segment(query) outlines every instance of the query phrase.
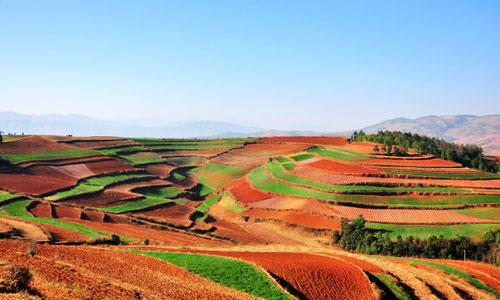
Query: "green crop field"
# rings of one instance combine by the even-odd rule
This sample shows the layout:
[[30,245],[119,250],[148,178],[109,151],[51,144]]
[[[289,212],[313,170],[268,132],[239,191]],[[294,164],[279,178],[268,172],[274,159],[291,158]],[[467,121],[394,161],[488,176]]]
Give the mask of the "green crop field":
[[241,177],[247,174],[252,168],[251,166],[232,166],[224,165],[216,163],[207,163],[201,168],[196,171],[196,173],[202,180],[206,184],[213,188],[218,188],[222,186],[231,181]]
[[357,155],[358,156],[362,156],[370,158],[376,158],[377,156],[354,151],[340,148],[332,148],[333,150],[343,152],[349,154]]
[[97,150],[107,155],[114,155],[118,154],[122,152],[138,152],[143,151],[146,149],[144,147],[138,146],[130,146],[126,147],[124,147],[110,148]]
[[285,172],[281,166],[281,165],[276,162],[268,162],[265,166],[272,176],[278,179],[292,183],[309,186],[329,192],[356,191],[398,191],[421,192],[442,192],[465,193],[470,192],[470,190],[465,189],[432,187],[420,188],[401,188],[379,187],[374,186],[344,185],[332,185],[321,183],[302,177]]
[[129,250],[131,252],[157,258],[181,267],[191,272],[221,285],[247,293],[251,295],[265,299],[295,299],[282,291],[263,271],[251,264],[246,262],[234,259],[217,256],[186,253],[145,251]]
[[0,202],[16,197],[17,197],[17,195],[9,193],[6,193],[0,192]]
[[305,160],[316,157],[316,155],[311,153],[301,153],[303,154],[298,154],[290,156],[289,157],[295,161],[297,162]]
[[79,148],[73,148],[71,149],[66,149],[57,151],[26,154],[18,153],[20,154],[2,154],[1,156],[13,164],[16,164],[33,161],[46,161],[64,159],[78,158],[94,156],[99,156],[103,154],[99,151]]
[[127,155],[119,155],[119,158],[125,162],[130,165],[136,165],[152,163],[163,162],[165,161],[160,157],[153,153],[149,152],[138,152],[138,153]]
[[156,197],[171,198],[177,196],[178,194],[182,192],[182,190],[178,188],[172,186],[169,186],[165,187],[156,187],[140,188],[134,189],[133,192],[137,192],[142,194],[146,196]]
[[449,172],[443,173],[432,173],[420,172],[398,171],[385,171],[386,173],[391,174],[409,175],[418,176],[432,177],[437,178],[449,178],[472,179],[495,178],[500,178],[500,174],[490,173],[453,173]]
[[50,196],[44,198],[48,200],[52,201],[61,199],[69,196],[73,196],[81,194],[85,194],[85,193],[97,191],[102,189],[102,186],[94,185],[90,185],[85,183],[81,183],[76,186],[68,190],[62,191]]
[[120,175],[106,176],[98,177],[94,177],[87,179],[84,181],[86,184],[100,186],[104,186],[110,184],[114,182],[130,179],[135,178],[142,178],[153,177],[149,174],[124,174]]
[[189,189],[189,191],[193,192],[203,197],[208,195],[214,191],[214,190],[207,185],[202,182],[202,180],[199,180],[199,183],[195,186],[193,188]]
[[359,161],[369,159],[366,157],[348,154],[343,152],[328,150],[322,147],[313,147],[308,149],[307,148],[306,152],[315,153],[320,155],[321,156],[328,157],[344,161]]
[[447,238],[450,238],[460,236],[467,236],[473,238],[475,238],[485,233],[490,230],[500,229],[500,224],[469,224],[447,225],[400,225],[386,224],[366,223],[367,228],[375,230],[380,230],[384,232],[388,232],[391,238],[394,239],[399,235],[405,238],[411,235],[421,238],[428,238],[433,235],[438,236],[442,235]]
[[284,194],[289,195],[303,197],[308,197],[320,199],[328,201],[334,201],[338,199],[335,194],[326,193],[308,189],[292,186],[279,182],[273,180],[271,176],[264,171],[266,170],[262,167],[260,167],[255,169],[250,173],[248,177],[254,186],[265,191]]
[[205,201],[198,206],[196,208],[197,211],[205,213],[203,212],[205,212],[212,206],[219,201],[221,195],[215,194],[213,195],[205,200]]
[[273,159],[277,161],[285,168],[285,169],[289,171],[293,170],[296,166],[295,162],[292,160],[288,158],[284,157],[277,157]]
[[142,199],[140,199],[113,206],[97,208],[96,209],[101,211],[115,213],[122,213],[142,209],[154,205],[164,203],[171,202],[172,200],[161,197],[156,197],[146,196]]
[[13,141],[21,139],[17,137],[4,136],[2,136],[3,141]]
[[463,214],[470,216],[481,218],[497,220],[500,220],[500,207],[497,207],[493,208],[480,208],[468,209],[464,209],[452,210],[455,212]]

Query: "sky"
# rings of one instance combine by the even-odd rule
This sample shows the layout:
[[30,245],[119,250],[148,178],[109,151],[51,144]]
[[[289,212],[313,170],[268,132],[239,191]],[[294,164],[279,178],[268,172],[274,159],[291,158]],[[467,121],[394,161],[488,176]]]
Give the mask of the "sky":
[[500,114],[500,1],[280,1],[276,0],[206,1],[89,1],[0,0],[0,111],[14,111],[27,114],[80,114],[105,119],[142,119],[227,121],[266,128],[335,131],[356,129],[397,117],[415,118],[427,115],[473,114],[478,115]]

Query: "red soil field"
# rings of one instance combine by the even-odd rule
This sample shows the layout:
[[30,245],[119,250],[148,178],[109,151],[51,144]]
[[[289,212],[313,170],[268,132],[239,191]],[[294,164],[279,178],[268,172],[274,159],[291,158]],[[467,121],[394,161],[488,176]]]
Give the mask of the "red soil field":
[[242,244],[263,244],[267,241],[258,236],[252,235],[244,230],[239,226],[235,224],[226,221],[217,219],[214,223],[209,223],[217,228],[213,234],[220,237],[228,238],[237,243]]
[[357,162],[361,164],[372,165],[403,166],[426,167],[462,167],[462,165],[457,163],[437,158],[420,160],[398,159],[385,159],[373,158],[375,159],[370,159]]
[[379,209],[363,208],[325,204],[333,210],[346,217],[346,218],[353,219],[357,218],[360,214],[363,215],[364,219],[369,222],[405,224],[425,224],[448,223],[500,223],[498,220],[491,220],[473,217],[446,210],[432,210],[410,209]]
[[54,205],[54,213],[55,213],[54,217],[57,218],[79,219],[80,219],[80,216],[81,210],[77,208],[62,206],[58,206]]
[[79,179],[92,176],[96,174],[90,170],[85,164],[70,164],[72,165],[56,166],[49,167],[51,168],[58,172],[62,173],[68,176],[77,178]]
[[181,268],[154,258],[120,251],[105,250],[95,247],[85,247],[37,245],[37,254],[33,257],[25,255],[27,247],[26,243],[0,241],[0,256],[24,264],[30,263],[30,268],[35,275],[34,288],[46,299],[114,299],[119,300],[142,299],[256,299],[247,294],[224,287],[193,274]]
[[283,136],[281,137],[266,137],[259,139],[259,142],[264,143],[298,143],[315,144],[324,145],[341,146],[347,144],[347,138],[343,137],[295,137]]
[[30,209],[30,211],[35,217],[39,217],[52,218],[51,205],[47,203],[43,202],[39,202],[37,205]]
[[248,182],[244,180],[242,180],[242,184],[237,187],[230,190],[230,191],[233,195],[235,197],[240,201],[244,203],[249,203],[266,199],[271,198],[271,196],[267,194],[265,194],[252,188]]
[[265,210],[253,209],[242,214],[254,218],[267,219],[274,219],[310,228],[322,229],[341,230],[340,221],[336,219],[323,217],[316,215],[306,214],[298,212],[279,211]]
[[364,260],[356,258],[349,256],[337,254],[327,253],[320,253],[323,255],[333,257],[353,264],[362,269],[363,271],[368,272],[373,274],[380,273],[386,273],[383,269],[378,266]]
[[44,152],[55,151],[66,149],[75,148],[70,146],[53,142],[46,139],[40,136],[34,136],[30,137],[17,140],[6,143],[0,143],[0,154],[28,154]]
[[228,165],[233,166],[259,166],[263,164],[268,161],[268,157],[259,155],[249,155],[239,152],[234,152],[235,150],[230,152],[226,153],[212,159],[211,158],[211,162]]
[[[52,176],[45,176],[33,175],[27,172],[25,173],[0,173],[0,187],[7,190],[12,190],[21,193],[25,193],[33,195],[40,195],[55,190],[71,186],[76,184],[76,178],[70,177],[60,173],[56,175],[56,171],[52,170],[52,173],[46,172]],[[42,170],[38,169],[36,173],[42,173]]]
[[176,226],[189,226],[192,222],[189,218],[196,210],[192,207],[186,206],[186,205],[171,203],[173,204],[167,207],[157,208],[153,210],[144,211],[133,213],[133,215],[146,217],[155,219],[161,221],[163,221]]
[[308,166],[334,172],[343,173],[367,174],[380,174],[383,173],[375,169],[362,166],[342,163],[329,160],[325,159],[321,159],[307,164]]
[[126,202],[126,201],[137,197],[137,194],[126,192],[122,192],[110,190],[105,190],[98,194],[91,196],[84,196],[61,201],[62,202],[70,204],[77,206],[96,207],[103,207],[117,205]]
[[86,165],[90,170],[96,174],[100,174],[112,172],[123,171],[136,170],[136,169],[121,162],[113,159],[108,160],[96,162],[86,163]]
[[166,164],[155,164],[151,165],[147,165],[145,168],[146,172],[153,175],[157,176],[161,178],[167,178],[172,170],[176,169],[177,167]]
[[286,155],[302,151],[308,147],[308,145],[286,144],[248,144],[242,149],[236,149],[231,152],[236,153],[250,155],[277,156],[280,155]]
[[289,209],[300,210],[306,212],[310,212],[320,214],[328,215],[332,215],[332,211],[323,206],[322,204],[314,200],[279,197],[276,197],[268,199],[249,203],[247,205],[251,207],[258,208],[267,209],[265,208],[274,209],[280,209],[285,210]]
[[79,233],[71,230],[53,226],[52,225],[42,224],[36,224],[50,234],[51,237],[53,242],[76,242],[89,241],[90,239],[89,237]]
[[213,255],[231,257],[248,261],[257,264],[275,276],[282,278],[307,299],[335,299],[355,300],[374,299],[372,288],[368,279],[361,270],[350,264],[337,259],[316,255],[296,253],[270,252],[229,252],[188,250],[187,252],[203,253]]
[[70,144],[80,148],[93,149],[116,148],[114,147],[136,146],[141,146],[141,144],[135,142],[130,140],[124,139],[116,139],[114,140],[108,140],[94,141],[90,140],[88,141],[82,141],[74,142],[70,143]]
[[249,222],[244,222],[239,225],[249,234],[264,240],[268,243],[272,244],[291,245],[302,245],[302,243],[284,236],[272,230],[263,227],[258,224],[253,223]]

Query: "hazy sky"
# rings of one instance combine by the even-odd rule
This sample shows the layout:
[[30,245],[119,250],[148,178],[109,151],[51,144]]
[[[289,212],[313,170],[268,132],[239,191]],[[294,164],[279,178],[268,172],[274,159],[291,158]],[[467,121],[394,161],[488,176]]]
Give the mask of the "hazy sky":
[[343,130],[360,128],[386,119],[404,116],[412,118],[432,114],[500,114],[500,1],[273,1],[215,1],[46,1],[0,0],[0,111],[11,110],[28,114],[75,113],[102,118],[150,118],[232,121],[269,128],[292,129]]

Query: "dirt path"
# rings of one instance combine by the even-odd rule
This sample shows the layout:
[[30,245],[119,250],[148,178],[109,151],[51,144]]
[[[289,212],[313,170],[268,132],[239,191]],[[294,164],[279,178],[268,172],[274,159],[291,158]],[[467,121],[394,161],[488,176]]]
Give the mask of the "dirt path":
[[48,236],[37,226],[31,223],[0,216],[0,223],[3,223],[17,229],[22,232],[24,238],[35,241],[44,242],[49,241]]

